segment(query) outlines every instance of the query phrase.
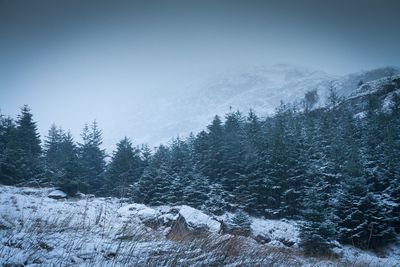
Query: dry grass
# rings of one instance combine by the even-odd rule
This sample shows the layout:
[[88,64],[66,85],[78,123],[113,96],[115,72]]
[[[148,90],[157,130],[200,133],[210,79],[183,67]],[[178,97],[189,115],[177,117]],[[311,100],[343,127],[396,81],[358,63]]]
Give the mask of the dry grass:
[[5,266],[13,264],[36,264],[40,266],[306,266],[385,266],[392,267],[400,265],[394,262],[383,265],[378,265],[374,262],[366,262],[361,259],[343,260],[334,255],[310,258],[305,256],[299,249],[286,247],[274,247],[267,244],[260,244],[250,237],[228,234],[213,234],[202,229],[194,230],[189,228],[181,219],[174,222],[168,228],[142,223],[137,217],[118,217],[116,211],[119,205],[106,199],[101,200],[85,199],[71,201],[67,203],[70,208],[59,210],[51,210],[54,216],[43,216],[42,199],[35,204],[27,203],[23,207],[15,198],[11,198],[6,201],[9,206],[16,210],[18,217],[8,218],[6,213],[0,214],[5,225],[0,230],[0,266]]

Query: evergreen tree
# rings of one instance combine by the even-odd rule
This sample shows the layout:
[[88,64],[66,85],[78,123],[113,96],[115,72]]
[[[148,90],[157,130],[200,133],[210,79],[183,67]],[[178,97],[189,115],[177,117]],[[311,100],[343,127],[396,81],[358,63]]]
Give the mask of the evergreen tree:
[[62,170],[61,174],[56,183],[57,186],[63,191],[71,196],[75,195],[81,187],[81,182],[79,178],[81,173],[81,170],[78,157],[78,153],[77,148],[70,132],[66,133],[63,133],[62,138],[60,149],[62,152],[62,162],[61,166]]
[[394,230],[391,224],[390,216],[391,210],[389,206],[385,202],[379,201],[377,197],[372,193],[368,192],[365,179],[361,178],[356,179],[352,177],[344,186],[336,209],[336,213],[339,219],[338,226],[338,235],[339,241],[345,244],[350,244],[365,249],[375,249],[386,245],[394,241]]
[[33,116],[29,107],[26,105],[21,108],[21,113],[18,117],[16,123],[16,150],[17,158],[15,163],[18,173],[16,178],[17,182],[24,182],[33,181],[37,184],[40,183],[40,179],[43,173],[42,169],[41,158],[41,154],[42,152],[40,144],[40,136],[37,130],[36,122],[33,120]]
[[105,150],[100,148],[102,141],[102,131],[98,128],[96,120],[89,127],[86,123],[81,136],[83,141],[79,146],[78,154],[81,172],[80,179],[80,186],[79,190],[84,193],[100,194],[104,194],[104,187],[105,181],[104,177],[106,164],[105,159],[106,157]]
[[0,114],[0,184],[12,185],[18,183],[18,171],[16,163],[19,158],[19,155],[17,149],[16,126],[14,122],[10,117],[6,117]]
[[313,90],[306,92],[306,93],[302,102],[303,102],[304,111],[307,112],[308,112],[316,105],[319,100],[319,96],[317,90]]
[[188,183],[184,189],[182,196],[183,196],[183,203],[190,206],[199,209],[203,210],[208,208],[206,204],[209,199],[210,185],[208,179],[203,175],[194,169],[194,170],[188,173],[186,179]]
[[150,205],[163,205],[168,204],[167,200],[170,195],[171,183],[173,179],[172,172],[170,166],[170,157],[169,150],[167,147],[160,145],[153,156],[150,161],[149,166],[145,169],[143,174],[140,178],[137,183],[134,184],[133,189],[132,195],[135,202],[142,203]]
[[329,84],[328,91],[328,96],[326,102],[327,105],[331,107],[332,107],[340,103],[343,99],[339,96],[333,83],[332,82]]
[[130,187],[133,183],[137,182],[141,174],[142,163],[138,149],[134,149],[130,140],[126,137],[117,144],[117,148],[113,154],[112,159],[107,172],[107,180],[108,185],[106,189],[107,190],[107,194],[119,197],[124,197],[128,196]]
[[221,172],[221,183],[226,191],[227,191],[232,199],[227,200],[235,206],[240,205],[241,197],[236,196],[237,188],[246,183],[245,167],[246,161],[246,146],[244,141],[245,133],[243,125],[244,123],[244,119],[240,112],[235,112],[227,113],[225,123],[223,126],[223,137],[221,151],[222,151]]
[[150,148],[147,144],[143,144],[140,149],[140,155],[142,163],[142,168],[141,173],[143,172],[145,168],[149,165],[151,159],[152,153]]
[[44,158],[46,178],[47,178],[54,184],[58,179],[61,175],[64,162],[63,161],[63,153],[62,149],[63,137],[64,133],[61,128],[58,128],[53,124],[49,130],[48,134],[45,139],[44,144]]
[[222,123],[219,116],[215,116],[211,124],[207,128],[209,132],[201,132],[198,137],[195,143],[195,150],[197,150],[197,158],[199,162],[199,166],[204,175],[205,175],[215,182],[220,182],[222,178],[222,163],[223,165],[222,144],[223,132]]
[[243,235],[249,235],[251,232],[251,220],[248,214],[241,210],[238,210],[235,214],[231,221],[231,226],[234,233],[237,233]]
[[329,254],[333,246],[332,243],[335,239],[335,227],[334,220],[331,215],[333,210],[327,199],[324,199],[324,188],[327,186],[322,184],[316,184],[307,191],[306,196],[303,202],[304,207],[303,214],[303,218],[305,219],[300,228],[301,245],[307,254],[314,255],[320,255]]

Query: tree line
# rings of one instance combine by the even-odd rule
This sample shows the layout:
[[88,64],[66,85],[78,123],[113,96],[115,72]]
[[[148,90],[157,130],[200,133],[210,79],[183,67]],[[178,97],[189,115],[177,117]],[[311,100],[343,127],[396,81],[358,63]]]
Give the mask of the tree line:
[[301,227],[302,246],[311,254],[329,252],[334,240],[365,249],[375,249],[383,247],[395,241],[400,229],[400,96],[394,93],[390,108],[384,106],[380,98],[372,93],[367,99],[364,112],[358,114],[331,90],[326,108],[312,109],[318,97],[317,91],[306,93],[301,109],[296,105],[282,103],[273,116],[261,119],[252,110],[245,117],[240,111],[229,111],[223,120],[217,115],[204,131],[184,139],[175,137],[169,145],[161,145],[152,151],[147,145],[136,146],[126,137],[119,142],[107,164],[105,150],[101,149],[102,133],[96,122],[84,127],[80,144],[75,142],[71,134],[53,124],[42,146],[30,109],[25,105],[16,120],[1,114],[0,120],[0,183],[11,185],[43,185],[56,186],[72,196],[78,192],[97,195],[129,198],[136,202],[152,205],[177,205],[184,204],[215,214],[237,212],[274,219],[286,218],[302,220]]

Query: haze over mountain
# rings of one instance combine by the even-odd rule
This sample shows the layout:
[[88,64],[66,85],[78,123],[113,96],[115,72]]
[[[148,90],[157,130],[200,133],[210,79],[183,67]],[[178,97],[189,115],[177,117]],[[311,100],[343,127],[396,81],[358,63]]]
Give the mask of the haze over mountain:
[[[16,116],[24,103],[30,105],[43,137],[53,122],[71,130],[77,141],[85,122],[97,119],[105,137],[104,144],[108,150],[113,149],[116,141],[126,135],[132,137],[134,143],[149,142],[153,145],[177,135],[202,129],[214,113],[224,114],[231,107],[246,112],[251,107],[263,114],[272,112],[281,99],[287,102],[303,95],[304,91],[317,85],[322,81],[334,79],[350,73],[392,65],[398,66],[400,59],[398,51],[400,38],[397,34],[399,1],[335,1],[328,3],[312,0],[298,2],[277,0],[263,1],[156,1],[51,1],[45,0],[38,2],[0,1],[0,106],[2,113]],[[259,66],[281,63],[309,66],[311,69],[286,66],[264,67]],[[274,88],[283,91],[274,93]],[[232,67],[236,70],[224,72]]]
[[[341,96],[348,96],[357,89],[359,81],[370,82],[395,73],[399,73],[399,69],[388,67],[354,73],[346,75],[335,75],[311,68],[286,64],[279,64],[270,66],[258,66],[237,68],[199,80],[193,80],[193,83],[186,86],[172,86],[151,90],[146,90],[138,94],[133,93],[134,89],[107,93],[102,90],[81,92],[74,96],[68,108],[60,110],[59,105],[71,98],[68,91],[56,96],[57,91],[44,93],[38,96],[54,99],[51,103],[51,112],[43,107],[48,107],[49,103],[45,101],[41,106],[41,99],[36,99],[30,103],[28,94],[26,98],[33,110],[42,138],[47,135],[47,131],[53,122],[71,130],[74,136],[78,141],[84,124],[96,119],[104,133],[104,146],[110,153],[114,148],[118,140],[125,136],[131,137],[135,144],[147,143],[151,146],[156,146],[162,143],[167,143],[176,136],[187,137],[191,131],[195,134],[205,128],[216,114],[222,117],[231,109],[246,113],[251,109],[261,116],[271,115],[279,105],[281,101],[287,103],[299,101],[307,91],[317,89],[320,96],[318,106],[324,105],[328,86],[333,84]],[[18,108],[12,111],[5,101],[2,106],[8,107],[2,112],[13,115],[19,112]],[[92,95],[92,102],[81,101],[87,94]],[[102,107],[100,112],[96,106],[99,102]]]
[[[310,68],[281,64],[272,66],[263,66],[232,70],[212,77],[196,85],[188,86],[183,90],[179,90],[179,94],[170,94],[154,95],[150,105],[146,102],[142,105],[132,106],[122,118],[130,118],[127,124],[121,127],[116,126],[113,136],[122,135],[123,129],[127,135],[133,137],[135,141],[141,143],[145,142],[154,145],[170,141],[172,137],[181,136],[185,137],[191,132],[196,133],[204,129],[216,114],[222,117],[231,109],[246,113],[251,109],[261,116],[272,115],[281,102],[289,103],[301,100],[307,91],[317,89],[320,96],[318,106],[324,105],[329,86],[333,84],[341,96],[347,97],[357,89],[360,81],[367,82],[373,81],[399,72],[398,69],[390,67],[360,72],[342,76],[330,74]],[[123,125],[122,119],[118,124]]]

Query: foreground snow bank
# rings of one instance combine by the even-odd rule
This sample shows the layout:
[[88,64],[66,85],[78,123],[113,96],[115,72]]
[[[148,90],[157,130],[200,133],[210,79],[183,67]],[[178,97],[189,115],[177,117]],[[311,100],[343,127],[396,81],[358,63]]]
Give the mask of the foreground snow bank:
[[[55,189],[40,189],[0,186],[0,265],[33,266],[153,266],[197,265],[200,263],[204,265],[257,266],[316,266],[345,266],[349,265],[396,266],[394,262],[400,262],[399,249],[395,248],[390,257],[382,258],[351,248],[338,248],[338,254],[343,255],[343,259],[323,262],[316,259],[304,258],[296,245],[299,241],[296,222],[281,220],[276,221],[251,218],[251,237],[220,234],[221,218],[215,218],[188,206],[170,206],[150,207],[114,198],[94,198],[90,196],[68,199],[55,199],[49,197]],[[181,231],[190,235],[201,229],[201,235],[194,234],[188,239],[177,239]],[[261,235],[268,242],[258,242]],[[171,239],[171,233],[176,235]]]

